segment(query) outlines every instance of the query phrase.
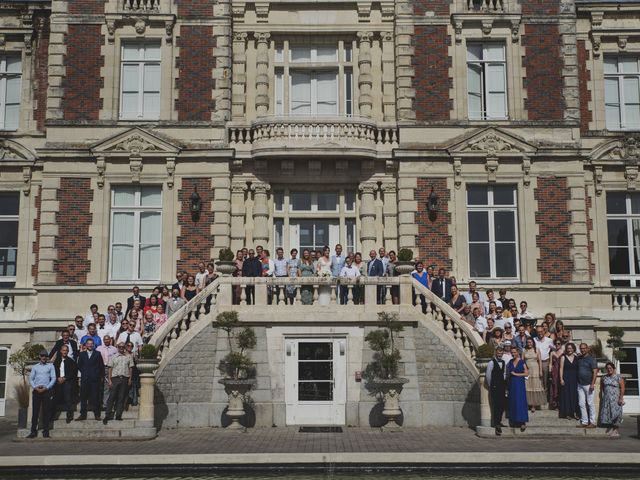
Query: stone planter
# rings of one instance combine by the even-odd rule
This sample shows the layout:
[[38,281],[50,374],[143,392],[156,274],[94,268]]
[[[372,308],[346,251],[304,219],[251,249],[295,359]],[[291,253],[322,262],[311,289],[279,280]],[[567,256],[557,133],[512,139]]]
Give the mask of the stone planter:
[[140,358],[136,366],[140,373],[141,374],[153,374],[158,367],[159,362],[157,358],[153,359],[148,359]]
[[220,274],[222,276],[231,276],[236,270],[236,265],[235,261],[216,261],[216,269]]
[[414,262],[406,261],[397,261],[395,265],[394,270],[397,275],[408,275],[414,270],[415,266]]
[[245,415],[244,406],[245,396],[255,383],[255,379],[222,379],[218,382],[223,385],[228,396],[228,408],[226,413],[231,420],[231,424],[226,428],[230,430],[236,430],[245,428],[240,423],[240,419]]
[[383,428],[399,428],[400,426],[397,421],[397,419],[402,413],[399,404],[399,398],[404,384],[410,381],[406,378],[400,378],[382,379],[376,378],[372,383],[373,387],[381,393],[383,398],[383,409],[382,414],[385,418],[386,422]]
[[481,374],[485,373],[488,365],[492,358],[493,357],[488,357],[490,358],[477,358],[475,359],[475,363],[476,367]]

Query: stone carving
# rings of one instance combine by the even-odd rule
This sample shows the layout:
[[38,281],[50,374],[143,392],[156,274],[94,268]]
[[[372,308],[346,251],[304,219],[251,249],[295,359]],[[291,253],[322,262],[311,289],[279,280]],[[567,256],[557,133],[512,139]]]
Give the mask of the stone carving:
[[104,185],[105,180],[104,177],[106,169],[106,165],[105,158],[103,157],[99,157],[96,161],[96,165],[98,176],[97,181],[97,185],[99,189],[102,189]]
[[486,160],[485,169],[488,175],[488,182],[496,182],[497,178],[497,172],[499,165],[497,157],[493,157],[489,156]]
[[596,166],[594,170],[594,176],[595,192],[597,196],[601,195],[603,191],[603,167],[601,166]]
[[139,134],[133,134],[120,142],[112,149],[118,151],[125,151],[130,153],[133,155],[138,155],[143,152],[155,152],[160,151],[158,147],[149,141]]
[[490,132],[477,140],[469,144],[466,150],[473,151],[482,151],[486,152],[490,155],[495,155],[496,153],[509,152],[521,152],[522,150],[494,132]]
[[524,157],[523,160],[522,168],[523,172],[523,184],[525,188],[529,188],[531,181],[530,175],[531,165],[531,161],[528,157]]
[[130,160],[130,169],[132,181],[134,183],[139,183],[142,170],[143,166],[141,157],[131,157]]
[[166,168],[167,172],[167,185],[169,189],[172,189],[174,185],[174,177],[176,165],[174,157],[168,157],[167,160]]
[[26,158],[13,148],[6,142],[0,142],[0,160],[9,160],[7,159],[16,160],[25,160]]
[[165,29],[166,39],[167,43],[172,43],[173,39],[173,32],[175,24],[175,18],[172,18],[172,19],[165,22]]
[[136,32],[138,35],[142,35],[145,33],[147,25],[145,19],[139,17],[135,18],[134,17],[135,24],[134,22],[134,27]]
[[31,167],[23,167],[22,172],[23,180],[24,184],[22,189],[23,193],[25,196],[29,196],[31,189],[31,180],[32,176]]
[[108,19],[107,18],[106,23],[108,34],[108,42],[112,44],[115,40],[115,38],[116,24],[114,19]]
[[461,172],[462,166],[462,162],[460,157],[456,157],[454,160],[453,164],[454,176],[454,184],[456,189],[460,188],[462,183]]
[[629,136],[624,138],[619,146],[617,146],[610,151],[608,157],[614,160],[623,160],[630,162],[637,163],[640,156],[640,137]]

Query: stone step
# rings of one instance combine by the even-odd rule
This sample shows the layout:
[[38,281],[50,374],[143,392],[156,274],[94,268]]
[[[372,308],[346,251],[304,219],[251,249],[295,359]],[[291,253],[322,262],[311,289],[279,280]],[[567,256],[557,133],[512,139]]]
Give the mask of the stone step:
[[92,417],[83,421],[72,421],[71,423],[67,424],[65,420],[61,419],[54,422],[52,430],[89,430],[111,428],[117,429],[134,428],[135,426],[136,420],[132,419],[123,419],[122,421],[110,420],[106,426],[102,422],[102,420],[94,420]]
[[42,432],[39,430],[37,439],[26,439],[30,432],[28,429],[20,429],[17,434],[18,440],[29,441],[39,440],[44,441],[78,439],[124,440],[122,439],[141,440],[145,440],[155,438],[157,434],[156,428],[150,427],[122,428],[113,428],[100,425],[103,428],[96,428],[95,430],[85,429],[54,429],[50,430],[50,439],[46,439],[42,438]]
[[[583,428],[577,428],[574,426],[540,426],[528,425],[523,433],[519,428],[506,427],[502,428],[502,437],[587,437],[593,437],[606,439],[610,438],[607,434],[605,428],[595,428],[591,429]],[[496,438],[495,429],[491,427],[477,426],[476,433],[479,437],[488,438]]]

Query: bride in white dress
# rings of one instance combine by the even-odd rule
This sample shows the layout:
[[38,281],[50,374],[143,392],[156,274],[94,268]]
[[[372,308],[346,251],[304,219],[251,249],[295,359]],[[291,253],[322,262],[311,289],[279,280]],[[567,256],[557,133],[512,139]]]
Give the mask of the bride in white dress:
[[[317,275],[322,278],[331,278],[331,267],[330,248],[326,245],[323,249],[323,256],[318,259],[317,266]],[[329,305],[331,297],[331,285],[320,285],[318,293],[318,305]]]

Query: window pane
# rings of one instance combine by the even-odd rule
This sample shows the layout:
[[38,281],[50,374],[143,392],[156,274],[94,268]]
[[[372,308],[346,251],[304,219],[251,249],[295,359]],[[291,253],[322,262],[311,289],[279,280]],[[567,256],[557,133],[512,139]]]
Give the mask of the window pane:
[[502,241],[516,241],[515,226],[515,212],[511,211],[507,212],[501,211],[497,211],[494,215],[495,240],[499,242]]
[[139,45],[135,44],[123,44],[123,60],[136,60],[140,59]]
[[282,191],[274,191],[273,196],[274,206],[274,210],[277,211],[281,211],[283,210],[284,200],[284,192]]
[[317,113],[320,115],[333,115],[337,114],[337,73],[333,72],[329,72],[325,73],[317,73]]
[[337,47],[326,46],[317,48],[316,61],[319,62],[337,62]]
[[499,186],[497,185],[493,187],[493,205],[515,205],[515,190],[513,186]]
[[122,109],[121,114],[122,118],[133,118],[137,117],[138,113],[138,93],[122,93]]
[[607,104],[605,107],[606,127],[609,129],[621,129],[620,109],[618,105],[613,105]]
[[18,239],[18,221],[17,220],[13,221],[0,221],[0,248],[17,247]]
[[299,226],[299,236],[300,248],[314,248],[313,239],[313,223],[309,221],[300,221]]
[[297,72],[291,73],[291,110],[292,114],[304,114],[308,115],[311,114],[311,78],[309,74]]
[[620,128],[620,116],[619,99],[618,78],[605,78],[605,99],[606,121],[607,127],[612,128]]
[[345,210],[348,211],[355,211],[355,202],[356,196],[354,191],[346,191],[345,194]]
[[134,206],[135,198],[135,193],[136,189],[133,187],[126,187],[118,187],[114,188],[113,205],[116,206]]
[[159,279],[160,275],[160,246],[145,246],[140,248],[140,256],[139,277],[140,279],[153,280]]
[[113,244],[125,244],[132,245],[134,240],[134,213],[124,213],[118,212],[113,214],[112,239]]
[[334,211],[337,209],[338,201],[338,194],[334,192],[322,192],[317,194],[318,200],[318,210],[325,211]]
[[479,119],[483,116],[482,93],[482,70],[480,65],[476,64],[468,64],[468,101],[469,119]]
[[482,59],[482,44],[477,44],[471,43],[467,45],[467,57],[468,61],[478,61]]
[[6,105],[5,110],[5,121],[4,128],[7,130],[17,130],[19,126],[20,110],[20,106],[16,104],[11,105]]
[[470,273],[471,277],[490,277],[490,268],[489,243],[469,243],[470,267]]
[[143,117],[149,119],[155,119],[159,118],[160,114],[160,93],[145,93],[143,99]]
[[623,214],[627,213],[626,206],[626,194],[622,192],[606,192],[607,214]]
[[283,237],[284,223],[282,219],[274,219],[274,244],[276,248],[283,246]]
[[480,211],[482,212],[468,212],[469,241],[489,241],[488,212]]
[[144,56],[145,60],[161,60],[161,52],[159,43],[147,43],[145,46],[145,51]]
[[619,58],[619,62],[621,69],[622,73],[638,73],[638,62],[637,57],[629,57],[625,56]]
[[628,246],[628,223],[626,219],[610,219],[607,221],[608,227],[608,246]]
[[355,227],[355,219],[347,219],[345,222],[346,235],[346,239],[347,253],[355,253],[356,248],[355,247],[356,240]]
[[640,105],[636,104],[628,105],[630,104],[625,104],[625,128],[636,129],[640,126]]
[[629,274],[629,252],[628,248],[609,248],[609,252],[610,274]]
[[6,104],[19,104],[21,96],[21,80],[18,76],[18,78],[11,78],[7,80],[6,85]]
[[634,214],[640,214],[640,193],[632,193],[630,194],[629,194],[631,201],[631,213]]
[[133,247],[126,245],[114,245],[112,248],[112,278],[115,280],[128,280],[132,278],[133,251]]
[[284,61],[283,53],[283,49],[282,45],[278,45],[275,50],[274,57],[274,61],[280,63]]
[[504,60],[504,45],[496,43],[484,45],[484,60]]
[[496,277],[517,277],[516,247],[516,243],[498,243],[495,245]]
[[291,62],[311,62],[311,47],[304,47],[296,46],[290,48]]
[[607,73],[617,73],[618,69],[617,57],[613,56],[605,56],[604,61],[604,72]]
[[311,211],[311,194],[308,192],[292,192],[290,197],[291,205],[292,209],[296,211]]
[[159,64],[148,64],[144,66],[144,92],[160,92],[160,80],[161,76]]
[[635,270],[630,273],[634,274],[640,274],[640,219],[632,219],[632,230],[633,254],[633,268]]
[[131,65],[126,64],[122,66],[122,92],[139,92],[139,68],[137,64]]
[[20,196],[19,192],[0,192],[0,215],[18,215],[19,212]]
[[142,212],[140,215],[140,244],[151,244],[158,245],[160,244],[161,230],[161,214],[158,212]]
[[276,69],[275,76],[275,113],[278,115],[282,115],[284,112],[283,104],[284,106],[284,94],[283,71],[280,69]]
[[329,223],[320,221],[315,223],[315,246],[320,247],[325,245],[329,245]]
[[150,187],[141,187],[141,206],[148,207],[162,207],[161,198],[161,187],[152,186]]
[[488,205],[488,187],[481,185],[469,185],[467,188],[467,205]]
[[11,56],[6,57],[6,71],[9,73],[19,74],[22,73],[21,64],[21,56]]

